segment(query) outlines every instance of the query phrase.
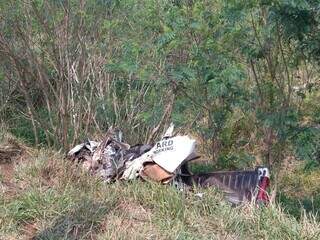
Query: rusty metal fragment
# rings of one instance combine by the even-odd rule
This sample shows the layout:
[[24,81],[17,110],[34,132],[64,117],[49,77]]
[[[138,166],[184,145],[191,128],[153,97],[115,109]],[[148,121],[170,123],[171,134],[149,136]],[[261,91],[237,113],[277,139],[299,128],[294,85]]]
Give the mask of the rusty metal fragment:
[[140,171],[140,175],[143,179],[148,180],[150,180],[163,183],[168,183],[174,176],[174,174],[168,172],[155,163],[151,162],[149,162],[145,164],[142,171]]

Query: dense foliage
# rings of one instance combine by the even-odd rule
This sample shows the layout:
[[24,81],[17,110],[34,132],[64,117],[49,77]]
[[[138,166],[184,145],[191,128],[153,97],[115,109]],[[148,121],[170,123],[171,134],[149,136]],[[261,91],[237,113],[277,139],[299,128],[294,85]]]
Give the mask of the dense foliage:
[[10,0],[0,2],[0,82],[0,114],[2,122],[15,134],[37,144],[43,144],[66,148],[85,137],[97,132],[104,132],[111,124],[121,127],[129,142],[154,141],[168,124],[172,121],[184,131],[194,134],[200,141],[203,154],[212,159],[218,168],[241,168],[264,163],[271,167],[285,166],[288,155],[308,161],[308,166],[317,167],[320,159],[320,120],[319,93],[320,13],[319,0],[254,0],[242,1],[174,0],[141,0],[99,0],[35,1]]

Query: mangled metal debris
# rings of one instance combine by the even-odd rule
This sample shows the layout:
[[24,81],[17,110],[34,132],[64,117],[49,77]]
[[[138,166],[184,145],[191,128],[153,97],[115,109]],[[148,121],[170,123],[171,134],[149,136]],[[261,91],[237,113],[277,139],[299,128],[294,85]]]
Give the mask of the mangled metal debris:
[[267,168],[260,167],[252,171],[232,171],[216,172],[201,174],[192,174],[188,169],[187,165],[189,161],[199,158],[195,151],[196,141],[188,136],[173,136],[174,127],[172,123],[163,136],[161,140],[153,145],[143,144],[132,146],[126,143],[122,142],[122,135],[121,131],[117,131],[109,130],[101,142],[87,140],[83,143],[76,146],[68,152],[68,158],[83,166],[87,170],[91,173],[101,177],[104,181],[109,183],[118,179],[125,180],[131,180],[139,178],[148,181],[154,181],[166,184],[170,184],[180,189],[189,189],[194,186],[203,187],[215,187],[221,189],[225,194],[227,200],[232,203],[237,204],[246,201],[254,200],[265,203],[268,202],[268,196],[266,191],[269,185],[269,172]]
[[109,130],[104,138],[101,142],[96,142],[87,140],[85,143],[78,145],[72,149],[68,153],[68,158],[74,161],[83,165],[83,167],[92,173],[97,175],[101,177],[104,181],[109,182],[120,178],[125,171],[128,170],[128,164],[139,157],[143,154],[151,149],[151,146],[147,145],[139,145],[131,147],[127,144],[120,141],[119,135],[115,135],[115,133],[111,130]]
[[253,200],[260,203],[260,202],[265,203],[269,201],[268,195],[266,191],[269,185],[269,172],[268,168],[259,167],[254,170],[250,171],[220,171],[202,174],[191,175],[191,180],[193,184],[199,187],[215,187],[219,189],[225,193],[226,199],[230,202],[234,204],[238,204],[245,201],[251,201]]

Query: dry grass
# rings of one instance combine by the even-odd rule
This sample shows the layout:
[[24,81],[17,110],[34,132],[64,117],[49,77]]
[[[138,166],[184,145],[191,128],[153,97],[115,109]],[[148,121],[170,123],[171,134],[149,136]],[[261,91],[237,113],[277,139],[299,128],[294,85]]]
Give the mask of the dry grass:
[[307,172],[304,172],[301,168],[301,167],[296,169],[292,174],[289,174],[283,178],[282,184],[281,186],[283,190],[283,192],[293,197],[300,197],[298,198],[308,197],[312,196],[315,193],[319,193],[320,191],[320,185],[314,183],[319,183],[320,181],[320,170],[316,170]]
[[[50,150],[39,150],[32,153],[22,161],[13,164],[9,182],[14,183],[15,193],[9,197],[6,189],[0,197],[0,239],[95,239],[99,240],[106,239],[320,239],[320,224],[311,216],[304,215],[299,221],[283,212],[279,206],[262,207],[258,208],[251,204],[234,208],[224,202],[221,194],[212,189],[204,190],[204,196],[201,200],[192,193],[182,193],[168,186],[137,181],[127,182],[117,182],[111,185],[107,185],[83,172],[65,160],[61,154]],[[1,179],[1,186],[5,183]]]

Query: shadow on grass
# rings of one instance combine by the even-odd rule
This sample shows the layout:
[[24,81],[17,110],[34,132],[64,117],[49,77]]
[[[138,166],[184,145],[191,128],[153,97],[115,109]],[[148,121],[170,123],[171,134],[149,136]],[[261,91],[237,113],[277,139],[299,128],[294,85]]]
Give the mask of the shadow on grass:
[[104,203],[97,203],[90,200],[78,205],[75,209],[64,215],[58,218],[51,226],[36,235],[31,239],[36,240],[40,240],[66,239],[70,240],[87,239],[92,239],[92,236],[97,232],[101,222],[103,221],[106,215],[113,208],[110,206],[108,206]]

